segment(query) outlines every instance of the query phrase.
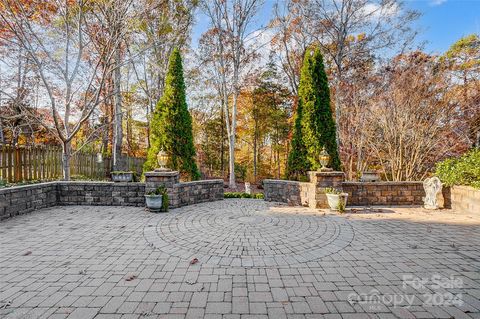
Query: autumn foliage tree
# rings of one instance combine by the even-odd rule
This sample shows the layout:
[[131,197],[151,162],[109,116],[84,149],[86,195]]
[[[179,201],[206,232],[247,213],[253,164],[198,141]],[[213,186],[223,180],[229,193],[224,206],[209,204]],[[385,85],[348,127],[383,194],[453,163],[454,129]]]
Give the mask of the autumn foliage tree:
[[[39,78],[40,93],[44,98],[44,108],[49,110],[51,122],[34,114],[29,114],[31,119],[54,134],[63,149],[62,163],[64,179],[70,180],[70,160],[72,153],[72,141],[83,125],[92,115],[104,98],[101,94],[111,69],[101,68],[101,59],[109,61],[113,57],[110,49],[116,46],[115,39],[108,39],[106,44],[101,51],[97,51],[87,31],[87,26],[91,12],[90,1],[82,0],[74,0],[63,2],[50,1],[28,2],[24,5],[16,0],[6,0],[1,2],[0,19],[1,27],[12,40],[12,45],[22,49],[30,60],[34,74]],[[29,109],[22,110],[29,113]]]
[[444,55],[440,57],[440,62],[450,78],[450,85],[448,95],[452,102],[458,105],[457,118],[462,118],[469,131],[468,137],[472,146],[480,146],[480,113],[479,109],[480,101],[480,36],[477,34],[471,34],[460,39],[453,44],[451,46]]
[[435,163],[452,154],[451,152],[461,152],[467,150],[466,135],[459,128],[458,123],[455,118],[456,106],[448,100],[448,83],[444,73],[438,71],[440,67],[438,58],[419,52],[396,56],[385,68],[381,70],[377,79],[376,93],[368,109],[368,124],[365,129],[368,147],[373,151],[374,159],[385,179],[395,181],[423,179],[433,167]]

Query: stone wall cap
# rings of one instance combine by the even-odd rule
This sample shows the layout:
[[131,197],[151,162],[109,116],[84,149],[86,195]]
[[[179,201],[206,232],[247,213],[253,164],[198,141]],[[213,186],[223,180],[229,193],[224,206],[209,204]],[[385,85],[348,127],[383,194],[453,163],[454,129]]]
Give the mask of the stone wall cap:
[[212,179],[208,180],[198,180],[196,181],[182,182],[174,185],[176,186],[193,185],[211,184],[222,183],[223,185],[223,179]]
[[307,184],[312,184],[309,182],[305,182],[289,180],[281,180],[269,179],[265,179],[264,178],[263,183],[282,184],[300,184],[298,185]]
[[102,181],[58,181],[57,184],[62,185],[99,185],[120,186],[144,186],[145,184],[146,183],[138,182],[122,182]]
[[366,186],[370,185],[374,186],[377,185],[381,186],[386,185],[384,186],[393,185],[423,185],[423,182],[419,181],[390,181],[370,182],[366,182],[350,181],[346,181],[342,183],[348,185],[366,185]]
[[480,189],[475,188],[471,186],[463,185],[456,185],[452,186],[453,189],[466,190],[470,191],[479,192],[480,194]]
[[169,177],[179,175],[179,172],[177,171],[148,171],[150,172],[145,172],[144,175],[145,176],[165,176]]
[[24,185],[14,186],[4,187],[0,188],[0,194],[6,194],[12,192],[24,190],[26,190],[38,188],[50,186],[56,186],[58,182],[56,181],[50,181],[52,182],[47,182],[35,183]]
[[308,171],[309,176],[310,175],[323,176],[333,176],[344,175],[344,172],[340,171]]

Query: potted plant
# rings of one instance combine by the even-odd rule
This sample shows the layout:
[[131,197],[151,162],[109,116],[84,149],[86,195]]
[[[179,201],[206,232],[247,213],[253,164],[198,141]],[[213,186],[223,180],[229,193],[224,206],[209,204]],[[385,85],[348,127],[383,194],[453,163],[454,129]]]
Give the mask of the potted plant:
[[153,191],[146,194],[145,197],[146,201],[146,205],[149,210],[153,212],[164,212],[168,211],[168,207],[169,203],[167,189],[165,186],[161,186],[159,187]]
[[332,211],[338,211],[342,213],[344,212],[346,207],[348,194],[344,193],[337,189],[333,188],[325,188],[325,192],[329,206]]
[[133,180],[134,172],[130,171],[112,171],[111,173],[112,181],[115,182],[132,182]]

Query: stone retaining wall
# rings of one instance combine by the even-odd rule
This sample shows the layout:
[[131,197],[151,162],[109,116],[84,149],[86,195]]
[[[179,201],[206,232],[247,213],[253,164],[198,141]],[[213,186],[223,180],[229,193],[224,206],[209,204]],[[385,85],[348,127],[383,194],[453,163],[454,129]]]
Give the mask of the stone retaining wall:
[[459,212],[468,213],[475,213],[480,214],[480,190],[467,186],[454,186],[450,188],[451,200],[451,208]]
[[297,205],[306,206],[310,206],[310,198],[312,198],[312,193],[315,189],[311,183],[305,182],[301,182],[284,180],[280,180],[264,179],[263,183],[265,199],[266,201],[270,201],[283,202],[293,206]]
[[56,205],[57,201],[57,182],[50,182],[48,183],[44,183],[4,188],[0,188],[0,220],[27,213],[31,211]]
[[144,197],[145,191],[145,183],[129,183],[99,182],[73,181],[75,182],[58,182],[58,198],[57,205],[95,205],[118,206],[145,206],[145,201]]
[[[309,206],[315,208],[325,208],[324,198],[323,188],[327,187],[333,187],[341,190],[349,194],[347,204],[349,206],[390,206],[423,205],[423,198],[425,195],[422,182],[340,182],[336,175],[335,178],[327,181],[327,183],[315,182],[303,182],[280,180],[273,180],[267,179],[263,181],[264,188],[265,200],[270,201],[284,202],[293,205]],[[323,177],[334,174],[333,173],[322,173]],[[316,180],[311,175],[310,180]]]
[[170,202],[170,207],[174,208],[177,207],[199,203],[211,201],[222,200],[224,196],[223,180],[219,179],[215,180],[205,180],[180,183],[173,185],[173,198]]
[[[75,181],[60,181],[54,182],[42,183],[4,188],[0,188],[0,220],[27,213],[39,209],[59,205],[94,205],[117,206],[145,206],[145,196],[146,184],[133,182],[128,183]],[[173,208],[192,204],[223,199],[223,180],[204,180],[191,182],[173,184],[169,193],[170,201],[170,207]]]
[[343,191],[349,194],[348,201],[348,206],[374,206],[378,205],[383,206],[423,205],[423,198],[425,195],[422,182],[343,182]]

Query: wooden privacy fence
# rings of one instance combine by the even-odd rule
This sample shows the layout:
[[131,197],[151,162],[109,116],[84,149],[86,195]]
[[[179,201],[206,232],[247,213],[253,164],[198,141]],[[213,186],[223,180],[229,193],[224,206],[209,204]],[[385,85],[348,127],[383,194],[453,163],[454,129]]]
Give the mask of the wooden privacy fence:
[[[52,180],[62,178],[62,148],[54,146],[41,146],[29,147],[4,145],[0,144],[0,180],[11,183],[35,180]],[[77,152],[70,158],[70,172],[72,177],[79,176],[91,179],[97,179],[101,180],[110,176],[112,165],[112,159],[109,157],[104,157],[101,163],[97,162],[97,156],[95,153],[81,152]],[[140,175],[145,159],[125,156],[123,156],[122,161],[123,167]]]

